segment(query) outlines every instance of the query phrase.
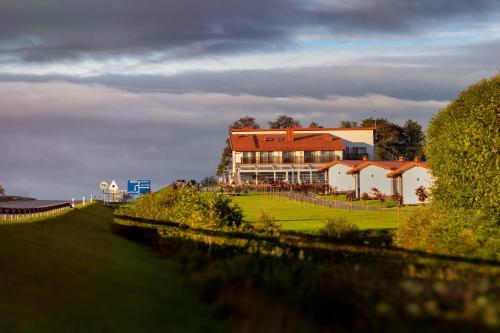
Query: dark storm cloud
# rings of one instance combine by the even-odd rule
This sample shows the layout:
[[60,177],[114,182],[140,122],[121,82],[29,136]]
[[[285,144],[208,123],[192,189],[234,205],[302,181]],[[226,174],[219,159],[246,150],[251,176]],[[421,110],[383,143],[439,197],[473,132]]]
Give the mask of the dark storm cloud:
[[285,47],[302,32],[318,28],[327,29],[338,35],[358,33],[388,33],[395,34],[413,32],[417,23],[431,26],[441,24],[458,17],[478,19],[498,8],[498,0],[399,0],[361,1],[235,0],[203,1],[195,0],[105,0],[23,0],[5,0],[0,3],[0,50],[4,58],[35,62],[40,61],[53,61],[78,57],[101,57],[117,55],[146,55],[154,51],[160,51],[153,57],[160,58],[168,57],[174,58],[222,53],[281,48]]
[[408,100],[373,94],[358,97],[348,96],[329,96],[323,99],[304,97],[276,98],[262,96],[196,93],[184,94],[132,92],[102,86],[51,82],[41,83],[0,82],[0,95],[2,99],[0,110],[0,182],[10,194],[22,194],[43,198],[70,198],[97,193],[97,183],[102,179],[116,179],[122,187],[128,179],[151,178],[157,189],[178,178],[191,178],[198,179],[214,173],[226,138],[228,124],[243,115],[252,114],[262,124],[282,113],[289,114],[305,124],[315,121],[326,126],[335,126],[343,119],[359,119],[372,115],[373,107],[384,112],[377,115],[390,117],[394,121],[401,122],[410,117],[423,122],[427,120],[435,111],[444,106],[445,102]]

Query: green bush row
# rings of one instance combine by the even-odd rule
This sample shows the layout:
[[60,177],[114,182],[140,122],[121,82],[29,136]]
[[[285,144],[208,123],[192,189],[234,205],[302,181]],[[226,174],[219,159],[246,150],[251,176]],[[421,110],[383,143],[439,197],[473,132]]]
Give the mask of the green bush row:
[[187,188],[179,188],[167,187],[161,191],[149,194],[142,197],[130,205],[119,208],[115,213],[119,215],[125,215],[147,219],[170,221],[181,223],[194,227],[216,228],[227,227],[237,227],[241,225],[243,218],[243,214],[239,206],[235,204],[227,197],[213,193],[202,193],[195,189]]

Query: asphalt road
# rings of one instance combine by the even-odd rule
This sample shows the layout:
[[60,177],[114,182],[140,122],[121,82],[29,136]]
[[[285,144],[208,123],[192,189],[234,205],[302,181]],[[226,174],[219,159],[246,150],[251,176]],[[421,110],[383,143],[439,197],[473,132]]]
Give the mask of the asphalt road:
[[0,202],[0,208],[19,209],[45,208],[72,202],[69,200],[31,200],[29,201],[18,201]]

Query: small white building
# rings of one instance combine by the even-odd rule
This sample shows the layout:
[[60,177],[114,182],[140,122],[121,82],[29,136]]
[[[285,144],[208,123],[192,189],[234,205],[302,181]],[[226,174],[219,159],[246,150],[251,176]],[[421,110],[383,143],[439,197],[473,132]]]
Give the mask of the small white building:
[[433,183],[433,179],[430,168],[425,162],[414,161],[416,162],[410,162],[399,168],[387,174],[387,178],[391,179],[398,184],[398,191],[403,197],[404,204],[419,204],[420,202],[416,194],[416,189],[422,186],[428,191],[431,187]]
[[318,171],[326,173],[326,178],[328,181],[329,186],[343,192],[355,191],[356,185],[355,175],[350,174],[346,173],[364,161],[362,160],[337,160],[329,163],[319,169]]
[[372,188],[377,188],[382,193],[388,196],[399,193],[398,188],[398,178],[387,178],[388,173],[393,171],[402,167],[411,162],[401,160],[399,161],[364,161],[346,173],[354,176],[356,184],[355,186],[356,190],[356,196],[359,198],[364,191],[372,196]]

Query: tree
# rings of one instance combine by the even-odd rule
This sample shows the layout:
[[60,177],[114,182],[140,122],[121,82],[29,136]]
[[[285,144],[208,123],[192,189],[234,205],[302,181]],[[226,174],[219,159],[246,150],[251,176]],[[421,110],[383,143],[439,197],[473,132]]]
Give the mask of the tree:
[[6,195],[5,194],[5,190],[0,184],[0,196]]
[[[224,147],[216,173],[218,176],[222,176],[225,170],[230,167],[231,157],[231,152],[232,152],[230,144],[229,138],[227,138],[225,147]],[[247,115],[240,118],[232,123],[229,127],[229,131],[233,129],[237,129],[246,127],[259,128],[259,126],[256,122],[256,119],[253,117]]]
[[279,115],[275,121],[269,121],[267,122],[270,128],[275,129],[290,128],[297,127],[301,127],[301,126],[300,122],[287,115]]
[[311,128],[322,128],[324,127],[320,125],[315,122],[311,122],[308,127]]
[[423,153],[423,147],[425,136],[422,130],[422,126],[418,122],[408,119],[402,128],[402,140],[401,155],[405,157],[409,160],[412,160],[416,157],[422,157]]
[[421,249],[431,252],[477,257],[500,260],[500,176],[500,155],[498,151],[500,144],[500,73],[490,79],[478,82],[459,94],[458,98],[436,114],[432,119],[429,126],[424,150],[435,181],[430,192],[432,199],[431,204],[423,208],[398,228],[395,241],[398,246]]
[[212,187],[217,185],[218,184],[217,177],[213,176],[207,176],[209,177],[204,177],[201,182],[200,182],[203,187]]
[[383,118],[374,118],[372,117],[362,120],[361,125],[363,127],[375,127],[376,129],[375,135],[376,159],[383,160],[396,160],[401,154],[400,148],[402,136],[402,127]]
[[428,131],[428,140],[425,146],[425,152],[434,175],[437,179],[432,194],[434,200],[450,208],[466,208],[479,209],[485,212],[500,211],[500,155],[498,151],[500,144],[500,73],[491,79],[481,81],[461,93],[457,99],[435,115],[431,120]]
[[344,120],[340,122],[340,127],[343,128],[355,128],[359,127],[359,125],[357,121],[348,121]]
[[259,126],[256,122],[256,119],[253,117],[247,115],[245,116],[240,118],[232,123],[229,127],[229,129],[236,129],[248,127],[257,128],[255,129],[259,128]]

